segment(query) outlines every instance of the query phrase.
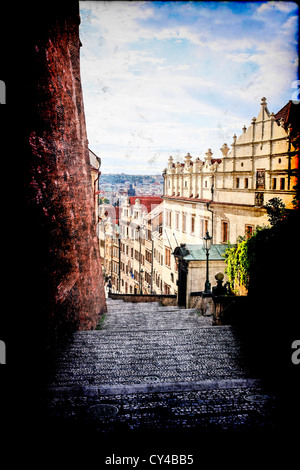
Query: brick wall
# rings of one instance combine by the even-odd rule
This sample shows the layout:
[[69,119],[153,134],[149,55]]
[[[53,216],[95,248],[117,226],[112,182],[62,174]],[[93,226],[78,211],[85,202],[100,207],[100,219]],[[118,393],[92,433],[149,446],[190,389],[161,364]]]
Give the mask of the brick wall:
[[51,342],[72,331],[95,328],[101,314],[106,311],[106,306],[95,219],[93,193],[89,163],[88,145],[80,78],[79,8],[77,3],[57,4],[51,2],[49,9],[43,4],[32,18],[27,10],[26,35],[21,46],[21,56],[26,68],[23,81],[25,91],[22,104],[26,111],[24,142],[25,222],[21,235],[25,235],[26,267],[27,275],[25,281],[27,299],[29,307],[26,324],[40,330],[44,342]]

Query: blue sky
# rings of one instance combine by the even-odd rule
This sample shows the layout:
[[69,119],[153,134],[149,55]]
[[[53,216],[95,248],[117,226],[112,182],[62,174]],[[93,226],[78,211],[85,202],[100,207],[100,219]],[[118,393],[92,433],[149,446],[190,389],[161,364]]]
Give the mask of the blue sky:
[[270,112],[276,112],[292,98],[298,78],[298,3],[282,1],[254,2],[150,1],[80,1],[81,73],[89,146],[102,160],[102,173],[160,174],[167,164],[168,157],[172,155],[177,160],[182,160],[188,151],[194,158],[203,157],[208,148],[212,149],[214,157],[221,157],[220,148],[224,143],[231,144],[233,134],[241,134],[243,125],[250,126],[252,117],[258,115],[261,97],[266,96]]

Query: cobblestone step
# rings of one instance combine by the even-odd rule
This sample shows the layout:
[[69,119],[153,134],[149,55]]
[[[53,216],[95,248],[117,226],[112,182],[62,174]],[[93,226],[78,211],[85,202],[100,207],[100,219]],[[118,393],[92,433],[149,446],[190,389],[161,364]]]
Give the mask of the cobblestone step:
[[240,343],[231,327],[227,326],[217,327],[208,324],[209,318],[200,318],[195,309],[184,309],[164,307],[154,304],[129,304],[111,300],[108,304],[108,311],[102,330],[75,333],[71,342],[57,353],[55,372],[50,382],[46,399],[51,420],[74,422],[82,421],[101,433],[108,433],[117,431],[194,429],[202,431],[248,429],[274,426],[274,408],[275,398],[271,390],[267,390],[260,381],[251,375],[245,364]]
[[223,381],[204,383],[195,383],[192,387],[183,383],[178,389],[170,388],[163,389],[157,385],[153,385],[152,389],[142,388],[131,388],[126,390],[115,387],[105,391],[96,387],[74,388],[70,389],[64,388],[52,390],[53,398],[48,400],[48,405],[51,415],[74,425],[80,421],[88,424],[95,431],[106,434],[121,432],[137,431],[138,433],[150,431],[174,431],[182,432],[186,431],[203,432],[235,431],[264,430],[274,430],[274,413],[276,402],[274,394],[264,388],[259,381],[250,381],[236,380],[231,382]]
[[109,298],[108,307],[108,313],[104,323],[102,329],[116,330],[123,329],[147,329],[151,330],[164,329],[181,329],[185,328],[211,326],[212,324],[212,317],[200,316],[197,309],[184,309],[174,306],[169,306],[165,307],[158,303],[129,303],[119,300],[113,301]]
[[56,375],[53,385],[70,386],[104,384],[133,384],[146,383],[151,380],[157,382],[173,382],[215,379],[241,378],[247,376],[242,360],[238,343],[229,327],[209,327],[194,329],[172,330],[118,331],[110,330],[75,333],[72,345],[59,356]]

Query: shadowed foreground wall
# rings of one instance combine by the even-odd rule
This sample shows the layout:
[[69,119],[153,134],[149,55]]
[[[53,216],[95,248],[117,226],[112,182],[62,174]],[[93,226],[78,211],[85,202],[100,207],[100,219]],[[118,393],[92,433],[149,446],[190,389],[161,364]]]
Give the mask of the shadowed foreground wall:
[[25,94],[22,106],[26,107],[26,115],[24,143],[25,211],[25,247],[27,280],[25,280],[28,311],[26,318],[27,330],[31,326],[38,331],[43,345],[49,345],[73,331],[95,328],[101,314],[106,311],[106,306],[96,227],[85,120],[80,77],[79,5],[75,3],[46,4],[42,3],[39,10],[35,9],[33,17],[27,10],[27,32],[22,45],[22,60],[26,64],[25,81]]

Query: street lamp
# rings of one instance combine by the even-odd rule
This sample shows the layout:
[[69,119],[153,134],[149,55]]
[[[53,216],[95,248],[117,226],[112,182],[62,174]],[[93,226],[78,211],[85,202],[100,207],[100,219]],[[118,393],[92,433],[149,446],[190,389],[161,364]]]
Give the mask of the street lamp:
[[140,294],[142,295],[143,293],[142,288],[143,278],[143,274],[144,272],[143,268],[141,268],[140,273]]
[[204,245],[204,247],[206,251],[206,277],[205,288],[204,293],[209,294],[211,294],[211,285],[209,281],[209,253],[211,246],[212,241],[212,237],[210,236],[208,231],[207,230],[205,237],[203,237]]
[[140,294],[142,294],[142,276],[143,270],[141,266],[141,245],[142,235],[141,230],[145,228],[143,225],[139,225],[137,228],[137,229],[139,236],[139,284]]

